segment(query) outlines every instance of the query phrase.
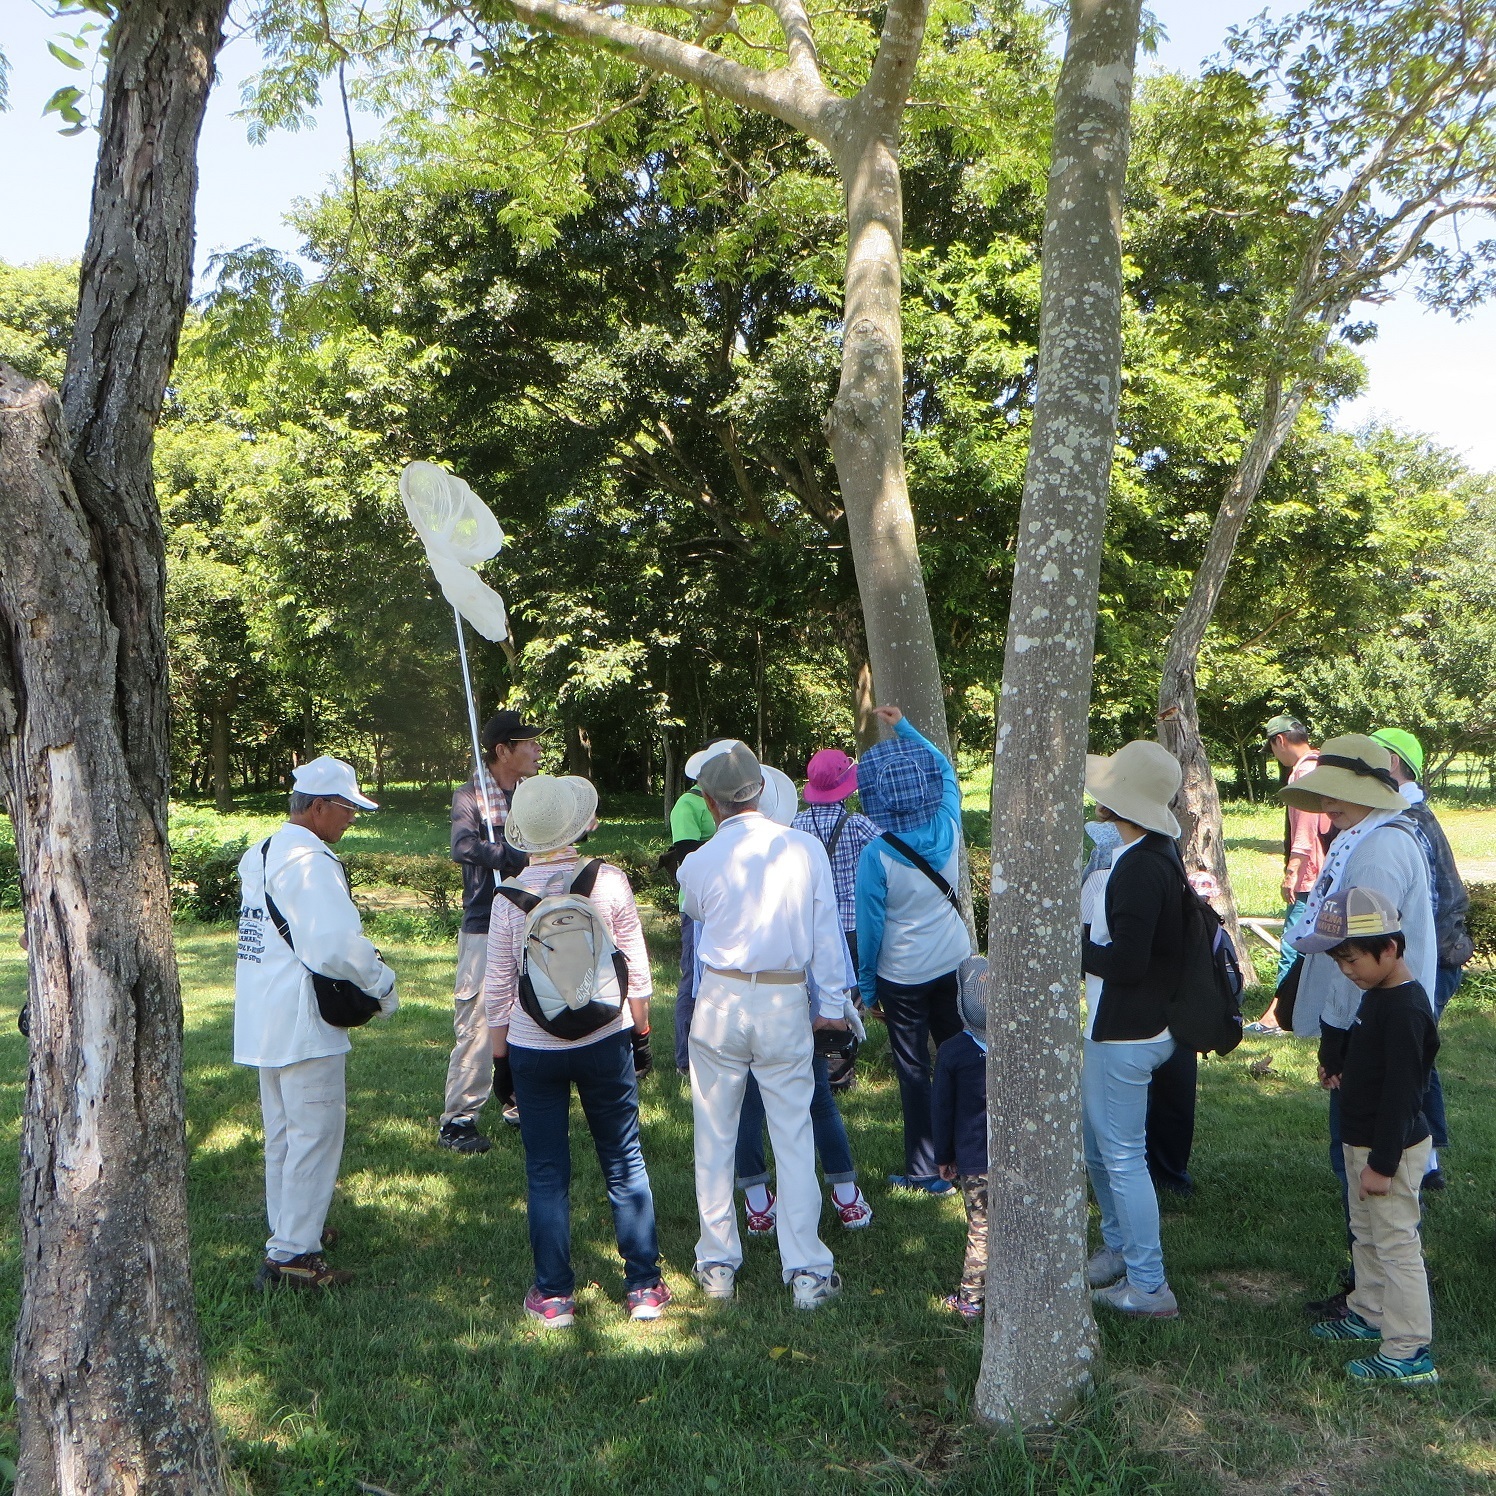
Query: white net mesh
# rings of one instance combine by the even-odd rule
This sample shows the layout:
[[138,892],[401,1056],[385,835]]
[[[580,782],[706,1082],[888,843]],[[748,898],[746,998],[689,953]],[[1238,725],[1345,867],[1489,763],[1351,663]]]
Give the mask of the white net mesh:
[[426,550],[428,560],[446,598],[481,635],[496,643],[508,637],[507,614],[501,597],[471,568],[499,552],[505,537],[495,517],[466,482],[431,462],[411,462],[403,469],[399,485],[404,507]]

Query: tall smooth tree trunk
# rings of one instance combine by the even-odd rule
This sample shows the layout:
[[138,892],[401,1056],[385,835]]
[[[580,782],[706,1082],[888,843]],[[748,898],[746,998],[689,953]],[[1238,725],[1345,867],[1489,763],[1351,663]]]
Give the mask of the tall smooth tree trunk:
[[857,601],[854,597],[839,606],[837,615],[840,622],[848,669],[847,681],[853,714],[855,739],[858,752],[863,751],[879,739],[879,725],[872,712],[876,702],[863,618]]
[[231,813],[234,807],[231,777],[232,770],[231,753],[230,716],[235,700],[235,693],[230,689],[214,702],[211,723],[211,760],[215,808],[221,813]]
[[1219,792],[1200,730],[1196,689],[1199,652],[1223,589],[1229,564],[1251,508],[1262,487],[1267,471],[1291,432],[1309,392],[1305,383],[1286,391],[1275,377],[1267,382],[1261,415],[1216,515],[1207,546],[1185,606],[1170,635],[1161,676],[1158,700],[1158,739],[1180,762],[1184,776],[1173,806],[1182,828],[1181,846],[1188,871],[1211,875],[1218,891],[1212,900],[1239,952],[1247,956],[1227,865]]
[[1098,1345],[1084,1273],[1087,1250],[1085,1183],[1081,1166],[1079,884],[1083,784],[1101,552],[1117,413],[1121,360],[1121,206],[1130,140],[1130,110],[1141,0],[1071,0],[1069,41],[1058,87],[1043,248],[1037,400],[1021,510],[994,758],[990,956],[993,980],[988,1067],[991,1152],[989,1207],[992,1241],[983,1360],[974,1402],[979,1419],[1014,1430],[1053,1425],[1092,1385]]
[[920,730],[948,752],[949,738],[940,665],[921,564],[903,454],[904,382],[902,355],[902,193],[898,147],[903,112],[923,36],[927,7],[918,2],[890,7],[879,59],[887,64],[850,103],[836,138],[835,155],[843,187],[848,224],[841,374],[826,425],[844,505],[863,615],[867,651],[877,700],[900,705]]
[[179,984],[172,942],[166,836],[168,741],[163,545],[151,471],[152,439],[190,287],[198,136],[228,0],[126,0],[114,21],[79,307],[61,401],[46,387],[0,368],[0,525],[8,545],[0,580],[0,782],[17,833],[30,953],[31,1062],[21,1143],[22,1301],[13,1357],[20,1442],[18,1496],[215,1495],[224,1489],[189,1270]]

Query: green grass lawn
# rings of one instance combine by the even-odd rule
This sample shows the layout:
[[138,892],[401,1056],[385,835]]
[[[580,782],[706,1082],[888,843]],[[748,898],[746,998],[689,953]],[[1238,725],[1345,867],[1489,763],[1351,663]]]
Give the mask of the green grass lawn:
[[[1496,979],[1477,978],[1449,1009],[1443,1061],[1456,1146],[1445,1158],[1451,1189],[1430,1204],[1426,1243],[1435,1283],[1440,1387],[1419,1393],[1351,1389],[1339,1373],[1346,1353],[1308,1338],[1298,1302],[1328,1287],[1341,1258],[1340,1215],[1325,1157],[1324,1106],[1307,1045],[1257,1044],[1203,1065],[1194,1199],[1165,1213],[1164,1248],[1183,1316],[1173,1323],[1103,1322],[1103,1377],[1096,1401],[1059,1436],[1025,1444],[992,1438],[968,1422],[981,1334],[939,1308],[958,1276],[965,1227],[958,1201],[891,1197],[881,1179],[901,1164],[897,1093],[881,1033],[875,1033],[845,1114],[876,1221],[854,1236],[825,1220],[848,1286],[840,1302],[813,1316],[791,1311],[771,1243],[750,1243],[737,1304],[708,1310],[689,1279],[695,1233],[688,1098],[667,1062],[643,1084],[644,1147],[655,1188],[667,1274],[679,1301],[659,1325],[629,1325],[597,1163],[575,1118],[574,1244],[582,1313],[574,1333],[532,1329],[519,1308],[530,1274],[519,1138],[499,1125],[489,1155],[464,1159],[433,1146],[450,1032],[451,947],[385,943],[404,986],[402,1012],[353,1036],[348,1144],[332,1220],[345,1234],[336,1259],[360,1274],[351,1291],[320,1301],[250,1287],[264,1233],[255,1075],[230,1063],[233,940],[227,928],[183,926],[179,938],[186,1006],[193,1251],[216,1403],[242,1490],[264,1496],[380,1489],[406,1496],[571,1492],[1039,1492],[1078,1496],[1118,1493],[1428,1493],[1489,1491],[1496,1476],[1496,1302],[1490,1188],[1496,1156]],[[0,915],[0,1130],[15,1145],[27,1057],[12,1020],[26,983],[15,914]],[[446,833],[439,806],[396,807],[359,825],[391,850],[438,850]],[[1243,883],[1274,865],[1274,811],[1232,817],[1232,863]],[[661,1040],[671,1023],[673,922],[650,916]],[[643,803],[597,838],[598,850],[663,834]],[[19,1271],[13,1230],[6,1233],[0,1289],[13,1316]],[[14,1178],[6,1182],[5,1219],[15,1217]],[[1248,1064],[1270,1054],[1272,1070],[1254,1078]]]

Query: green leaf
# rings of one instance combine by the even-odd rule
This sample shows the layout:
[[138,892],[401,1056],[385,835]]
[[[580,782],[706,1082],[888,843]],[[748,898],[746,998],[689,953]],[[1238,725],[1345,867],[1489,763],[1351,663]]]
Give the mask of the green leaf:
[[73,70],[81,70],[84,66],[83,60],[52,41],[47,41],[47,50],[61,63]]
[[57,90],[43,107],[43,114],[55,112],[63,114],[65,118],[83,96],[82,90],[74,86],[67,86]]

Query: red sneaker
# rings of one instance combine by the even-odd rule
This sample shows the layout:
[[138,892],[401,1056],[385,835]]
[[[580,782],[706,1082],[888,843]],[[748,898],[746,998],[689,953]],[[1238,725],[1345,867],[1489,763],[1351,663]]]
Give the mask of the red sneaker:
[[654,1285],[629,1291],[625,1297],[630,1321],[650,1321],[660,1318],[665,1307],[672,1300],[672,1293],[662,1280]]
[[545,1296],[533,1285],[525,1296],[524,1309],[528,1316],[551,1328],[562,1328],[574,1326],[575,1321],[576,1300],[570,1296]]
[[776,1196],[771,1189],[768,1193],[768,1204],[765,1210],[761,1212],[753,1210],[745,1198],[745,1211],[748,1235],[757,1237],[774,1233],[776,1226]]
[[833,1202],[843,1226],[850,1230],[863,1229],[870,1226],[873,1216],[870,1206],[859,1188],[856,1192],[852,1201],[844,1204],[837,1200],[833,1192]]

